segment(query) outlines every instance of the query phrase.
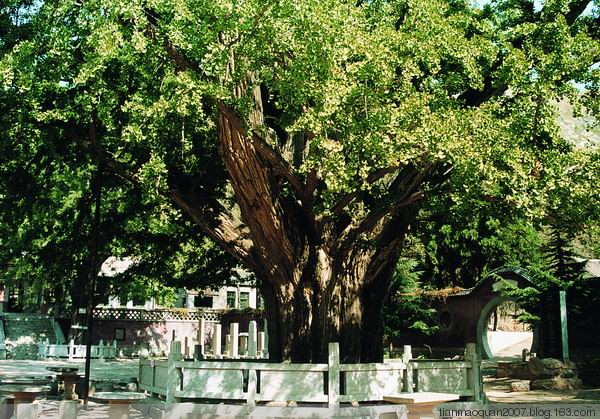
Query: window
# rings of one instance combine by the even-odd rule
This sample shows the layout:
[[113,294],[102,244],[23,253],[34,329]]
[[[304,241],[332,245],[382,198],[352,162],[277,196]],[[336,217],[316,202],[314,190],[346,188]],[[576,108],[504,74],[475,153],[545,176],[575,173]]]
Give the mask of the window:
[[439,320],[442,327],[447,329],[448,328],[449,328],[452,322],[452,317],[449,311],[443,311],[439,316]]
[[114,339],[118,341],[126,340],[125,339],[125,329],[123,328],[115,328],[114,331]]
[[209,296],[197,296],[194,303],[195,307],[204,308],[212,308],[213,306],[213,297]]
[[244,309],[249,307],[250,297],[249,292],[241,292],[240,295],[240,309]]
[[235,308],[236,306],[236,295],[235,291],[227,291],[227,307],[230,308]]

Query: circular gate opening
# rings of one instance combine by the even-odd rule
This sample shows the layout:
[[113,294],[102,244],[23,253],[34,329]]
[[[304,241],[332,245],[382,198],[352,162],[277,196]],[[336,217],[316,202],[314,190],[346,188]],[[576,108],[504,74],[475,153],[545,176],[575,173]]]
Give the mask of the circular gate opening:
[[530,325],[519,321],[518,318],[524,311],[516,302],[508,300],[499,304],[490,311],[486,324],[487,336],[487,343],[493,357],[506,358],[516,358],[521,357],[523,349],[531,350],[533,339],[533,332]]

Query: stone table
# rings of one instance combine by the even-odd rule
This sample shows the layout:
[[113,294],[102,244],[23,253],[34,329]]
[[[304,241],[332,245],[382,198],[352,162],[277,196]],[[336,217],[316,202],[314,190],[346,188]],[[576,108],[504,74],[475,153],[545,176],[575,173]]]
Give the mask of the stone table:
[[415,393],[400,393],[396,395],[383,397],[384,401],[399,404],[405,404],[408,408],[408,419],[424,418],[431,419],[435,418],[436,416],[433,412],[433,408],[442,403],[459,400],[460,396],[456,394],[425,392],[419,392]]
[[51,384],[53,380],[54,380],[52,376],[39,376],[37,377],[28,377],[16,378],[12,377],[10,378],[0,377],[0,385],[16,384],[17,385],[31,385],[38,386],[42,385],[43,386]]
[[77,374],[78,369],[77,367],[58,366],[54,367],[47,367],[46,369],[50,371],[57,372],[57,381],[63,381],[65,386],[63,396],[63,400],[77,400],[78,397],[75,391],[75,385],[82,377]]
[[38,386],[23,384],[7,384],[5,385],[0,385],[0,392],[11,393],[14,395],[14,414],[13,418],[24,419],[37,418],[38,413],[37,404],[34,404],[35,399],[41,394],[46,393],[51,390],[49,386]]
[[134,401],[144,399],[147,397],[144,393],[130,392],[98,392],[89,398],[91,399],[110,404],[109,405],[109,419],[125,419],[129,418],[130,404]]

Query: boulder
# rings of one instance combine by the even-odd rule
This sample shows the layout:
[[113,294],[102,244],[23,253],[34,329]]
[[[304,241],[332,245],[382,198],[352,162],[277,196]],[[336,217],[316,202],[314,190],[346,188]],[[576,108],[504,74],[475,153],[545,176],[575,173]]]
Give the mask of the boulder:
[[542,359],[534,357],[529,360],[528,365],[526,377],[519,377],[532,380],[550,378],[560,374],[560,370],[552,369],[548,368],[544,363]]
[[530,388],[529,381],[517,381],[510,384],[510,391],[513,392],[525,392],[530,391]]
[[576,378],[571,378],[553,377],[555,378],[532,380],[530,383],[530,389],[533,390],[574,390],[582,388],[582,383],[580,379]]
[[509,377],[509,372],[507,369],[498,367],[496,370],[496,378],[505,378]]
[[565,365],[560,360],[552,358],[545,358],[541,360],[541,361],[545,368],[552,370],[559,370],[565,368]]

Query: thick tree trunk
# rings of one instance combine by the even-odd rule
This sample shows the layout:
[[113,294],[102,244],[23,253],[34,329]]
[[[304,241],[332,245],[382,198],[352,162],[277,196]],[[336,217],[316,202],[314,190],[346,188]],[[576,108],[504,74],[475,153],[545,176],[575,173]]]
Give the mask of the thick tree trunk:
[[[389,292],[393,269],[385,269],[376,277],[368,277],[368,267],[371,261],[360,252],[361,256],[339,265],[336,260],[322,255],[315,264],[308,264],[305,268],[304,281],[286,294],[274,290],[272,282],[267,278],[261,278],[260,292],[265,296],[265,312],[269,326],[269,351],[271,359],[279,361],[288,360],[295,362],[327,362],[329,342],[339,342],[342,362],[377,362],[383,359],[383,334],[382,311]],[[387,261],[390,267],[394,267],[398,257],[393,257]],[[313,253],[323,253],[322,248]]]

